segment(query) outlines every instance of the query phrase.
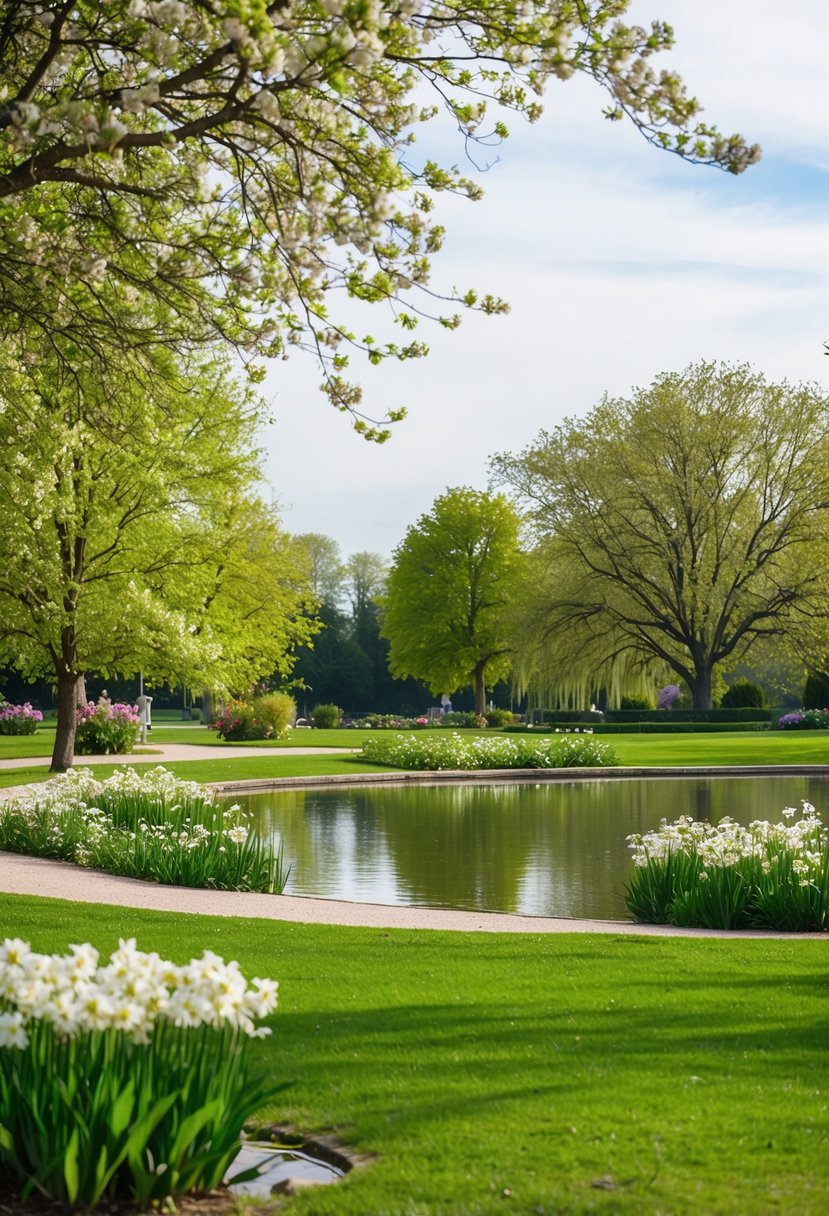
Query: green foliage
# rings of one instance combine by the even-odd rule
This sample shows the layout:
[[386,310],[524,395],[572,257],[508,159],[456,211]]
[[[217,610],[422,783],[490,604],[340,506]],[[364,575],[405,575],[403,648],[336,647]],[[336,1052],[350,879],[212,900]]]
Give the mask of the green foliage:
[[829,675],[822,672],[810,672],[805,682],[802,702],[805,709],[822,709],[829,706]]
[[[669,716],[663,715],[664,721],[632,722],[628,723],[606,722],[598,723],[589,728],[593,733],[602,735],[619,734],[710,734],[734,732],[747,732],[768,731],[772,729],[772,724],[769,720],[761,721],[748,720],[735,722],[711,721],[672,721],[673,715]],[[541,733],[559,730],[553,723],[539,726],[526,725],[508,726],[504,728],[507,732],[526,733]]]
[[[139,955],[132,942],[123,942],[107,966],[96,971],[97,953],[89,945],[72,947],[64,958],[32,955],[25,942],[7,939],[2,945],[0,1013],[0,1184],[5,1198],[51,1200],[88,1209],[106,1199],[131,1201],[143,1208],[180,1196],[209,1191],[219,1185],[240,1150],[243,1124],[279,1090],[272,1082],[254,1076],[243,1022],[255,1033],[243,976],[212,953],[181,968],[157,956]],[[37,1005],[26,990],[26,981],[39,993]],[[238,1005],[238,1015],[226,999],[231,992]],[[264,1010],[260,991],[250,995]],[[188,1000],[180,1000],[186,985]]]
[[273,692],[254,698],[253,707],[257,716],[266,726],[266,738],[280,739],[286,737],[296,716],[296,703],[293,697],[285,693]]
[[181,886],[280,893],[287,879],[280,852],[249,829],[248,815],[237,806],[218,804],[212,791],[178,780],[162,767],[141,776],[136,770],[124,769],[100,782],[87,770],[73,770],[0,804],[0,849],[73,862],[110,873]]
[[488,725],[486,718],[473,712],[459,711],[450,711],[434,721],[439,727],[458,728],[480,728]]
[[571,418],[518,455],[496,457],[493,470],[501,482],[511,485],[529,510],[539,545],[521,609],[523,637],[521,682],[524,687],[549,687],[556,671],[610,688],[646,665],[666,667],[691,691],[695,709],[709,709],[719,663],[733,664],[771,633],[792,628],[802,614],[822,613],[822,571],[825,565],[826,512],[829,508],[829,397],[815,385],[772,384],[749,367],[699,363],[677,373],[663,375],[627,399],[605,399],[585,418]]
[[305,559],[281,530],[271,510],[254,497],[259,461],[253,444],[261,410],[253,393],[230,380],[228,366],[209,352],[172,358],[163,348],[125,354],[110,366],[83,363],[67,380],[47,342],[31,340],[25,371],[5,349],[0,380],[0,447],[18,444],[17,459],[0,464],[0,500],[4,505],[4,526],[0,533],[0,659],[27,677],[44,676],[57,682],[62,767],[71,762],[75,691],[81,672],[143,674],[155,683],[168,678],[217,689],[249,686],[260,675],[289,670],[291,647],[314,633]]
[[491,769],[537,769],[611,766],[618,763],[616,755],[610,747],[584,735],[563,736],[552,740],[521,740],[503,737],[446,736],[432,733],[418,736],[380,736],[363,740],[360,756],[366,761],[412,770],[431,771]]
[[[631,913],[639,920],[713,929],[773,929],[783,931],[820,931],[829,927],[829,834],[811,805],[805,802],[801,820],[793,824],[757,822],[743,829],[726,817],[717,827],[683,818],[652,833],[628,837],[636,865],[625,898]],[[782,814],[791,819],[797,812],[789,807]]]
[[339,706],[332,704],[321,704],[315,706],[312,711],[313,727],[320,729],[331,729],[339,726],[344,711]]
[[296,714],[296,704],[293,698],[283,693],[273,693],[255,697],[250,701],[229,699],[215,716],[211,726],[221,738],[228,742],[253,741],[271,739],[276,740],[286,737]]
[[622,696],[618,707],[622,710],[652,710],[654,707],[652,701],[645,697],[629,696]]
[[268,729],[267,724],[260,718],[251,702],[231,699],[226,702],[215,716],[211,727],[216,730],[219,737],[227,742],[265,740]]
[[512,711],[500,708],[487,709],[485,716],[487,726],[496,729],[501,729],[513,723],[516,718]]
[[434,502],[431,512],[417,520],[395,551],[384,603],[382,633],[390,642],[389,663],[392,674],[413,676],[425,681],[434,694],[469,684],[474,689],[476,714],[483,715],[486,707],[485,688],[507,675],[511,668],[511,612],[520,557],[518,517],[507,498],[462,488],[449,490]]
[[705,710],[688,708],[674,709],[670,711],[646,710],[608,710],[606,714],[607,723],[647,723],[666,724],[686,722],[706,723],[725,722],[763,722],[771,720],[771,711],[767,709],[754,709],[749,707],[723,708]]
[[761,686],[747,680],[736,680],[728,688],[721,699],[720,704],[723,708],[735,708],[752,707],[761,708],[766,705],[765,692]]

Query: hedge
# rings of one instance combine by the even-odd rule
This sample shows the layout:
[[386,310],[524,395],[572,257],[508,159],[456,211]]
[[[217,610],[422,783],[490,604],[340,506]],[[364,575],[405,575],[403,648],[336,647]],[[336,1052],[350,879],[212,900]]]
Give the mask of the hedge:
[[[771,729],[770,721],[722,722],[683,722],[665,721],[654,723],[603,723],[591,725],[589,729],[595,734],[625,734],[702,733],[766,731]],[[533,727],[521,725],[504,727],[504,733],[531,733],[539,735],[556,732],[556,726]]]
[[629,723],[638,722],[645,723],[680,722],[703,723],[728,722],[769,722],[773,719],[771,710],[749,707],[744,708],[723,708],[707,710],[685,709],[675,709],[668,711],[644,710],[608,710],[605,716],[606,723]]

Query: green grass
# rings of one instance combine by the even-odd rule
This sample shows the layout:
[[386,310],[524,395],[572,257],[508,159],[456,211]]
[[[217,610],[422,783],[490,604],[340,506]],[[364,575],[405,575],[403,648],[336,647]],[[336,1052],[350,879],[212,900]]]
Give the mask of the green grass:
[[[829,764],[829,732],[775,732],[737,732],[719,735],[655,735],[619,734],[602,739],[610,744],[618,754],[620,764],[635,766],[667,766],[797,764]],[[380,732],[374,733],[341,729],[296,731],[286,740],[237,744],[220,742],[213,732],[202,727],[166,728],[162,726],[152,733],[148,742],[150,748],[169,742],[216,746],[217,752],[230,752],[239,747],[324,747],[359,748],[363,737],[378,737]],[[32,736],[0,736],[0,758],[45,756],[51,754],[54,730],[45,727]],[[502,732],[462,731],[462,735],[497,734]]]
[[[829,764],[829,738],[825,733],[787,732],[757,733],[721,735],[617,735],[609,739],[621,765],[651,767],[666,766],[687,767],[718,765]],[[179,776],[205,782],[362,772],[388,771],[385,766],[365,763],[349,756],[269,756],[233,759],[218,758],[223,751],[228,756],[238,745],[217,743],[217,761],[175,761],[164,765]],[[32,736],[0,736],[0,759],[51,754],[51,732],[43,730]],[[281,746],[306,746],[306,739],[321,747],[358,747],[363,733],[347,730],[301,731]],[[34,766],[23,769],[0,770],[0,787],[46,780],[49,774],[46,766]],[[152,756],[152,743],[175,742],[210,742],[212,735],[193,727],[197,739],[181,738],[191,731],[158,732],[139,763],[156,765],[160,761]],[[119,764],[102,766],[102,775],[110,775]],[[83,757],[77,757],[77,765],[83,766]],[[120,762],[136,763],[135,757]]]
[[239,961],[245,974],[272,976],[280,980],[280,1009],[273,1019],[274,1036],[256,1045],[263,1077],[294,1082],[273,1117],[307,1134],[332,1129],[357,1149],[377,1155],[374,1164],[340,1184],[295,1197],[279,1209],[287,1216],[450,1216],[605,1214],[609,1216],[814,1216],[825,1211],[829,1176],[829,1058],[827,1054],[825,941],[462,934],[342,928],[166,914],[0,895],[2,929],[48,951],[88,939],[108,953],[120,934],[181,961],[207,947]]
[[[309,777],[329,774],[364,773],[390,771],[386,766],[366,763],[349,756],[314,755],[275,757],[270,756],[200,761],[183,761],[165,762],[164,767],[184,779],[208,783],[227,781],[298,776]],[[46,781],[52,776],[46,765],[0,771],[0,788]],[[126,759],[119,762],[94,766],[95,775],[102,779],[125,766]],[[148,758],[140,763],[129,761],[129,767],[141,768],[154,767],[160,763],[159,758]],[[76,760],[77,767],[83,767],[83,756]]]
[[157,743],[171,742],[213,746],[225,749],[244,747],[284,748],[301,747],[327,747],[358,748],[364,732],[340,729],[323,730],[311,729],[292,730],[286,738],[278,740],[251,740],[235,742],[227,742],[219,738],[214,730],[196,725],[168,728],[163,724],[150,732],[149,741]]

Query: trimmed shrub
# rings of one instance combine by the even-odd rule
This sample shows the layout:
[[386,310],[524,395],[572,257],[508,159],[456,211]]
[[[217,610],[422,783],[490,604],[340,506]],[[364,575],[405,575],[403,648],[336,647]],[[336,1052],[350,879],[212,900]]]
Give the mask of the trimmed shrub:
[[606,721],[623,723],[638,722],[664,723],[669,722],[741,722],[772,721],[772,714],[770,709],[746,708],[722,708],[707,710],[701,710],[690,708],[674,709],[670,711],[648,710],[607,710]]
[[329,729],[338,727],[343,715],[343,710],[336,705],[329,703],[315,706],[312,711],[312,718],[313,726],[318,729]]
[[511,711],[500,708],[493,708],[485,714],[486,725],[491,728],[501,729],[514,722],[514,715]]
[[620,701],[620,710],[651,710],[654,708],[652,703],[648,698],[633,696],[623,696]]
[[29,735],[35,733],[38,723],[42,722],[43,716],[42,712],[35,709],[27,702],[22,705],[14,705],[0,700],[0,735]]
[[84,755],[123,754],[131,751],[138,737],[139,721],[137,706],[111,702],[102,696],[97,703],[89,702],[84,706],[78,708],[75,747],[76,753]]
[[723,696],[720,703],[722,708],[741,708],[745,707],[758,708],[764,707],[766,703],[765,693],[761,686],[747,680],[738,680],[731,684]]
[[487,726],[487,719],[479,716],[473,712],[459,711],[450,711],[437,720],[437,724],[442,727],[453,728],[483,728]]
[[546,724],[558,725],[579,724],[589,724],[595,722],[601,722],[605,720],[605,715],[599,711],[583,710],[549,710],[543,712],[542,721]]
[[256,718],[265,726],[265,738],[281,739],[287,736],[296,715],[296,702],[291,696],[285,693],[276,692],[263,695],[254,699],[253,707]]
[[810,673],[807,677],[803,692],[803,705],[805,709],[821,709],[829,706],[829,676],[825,673]]
[[678,722],[666,720],[660,722],[604,723],[586,727],[571,726],[559,727],[548,726],[534,727],[519,725],[504,727],[505,733],[547,734],[552,733],[581,733],[601,735],[626,734],[687,734],[768,731],[773,725],[768,721],[714,722]]

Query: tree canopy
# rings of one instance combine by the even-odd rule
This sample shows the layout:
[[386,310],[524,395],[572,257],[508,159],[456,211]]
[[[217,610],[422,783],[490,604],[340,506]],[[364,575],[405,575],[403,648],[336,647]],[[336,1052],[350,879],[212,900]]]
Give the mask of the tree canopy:
[[613,669],[651,662],[673,672],[688,684],[696,708],[710,707],[712,674],[717,664],[737,662],[759,639],[780,636],[814,605],[826,556],[829,492],[829,398],[815,385],[772,384],[751,368],[699,363],[681,373],[665,374],[627,399],[604,399],[587,417],[569,419],[518,455],[501,455],[492,462],[497,482],[512,486],[527,510],[536,538],[532,595],[526,617],[537,680],[558,683],[589,678],[594,689],[611,682]]
[[[505,111],[534,121],[547,80],[587,74],[608,94],[608,118],[628,118],[658,147],[738,173],[758,157],[758,150],[699,121],[699,106],[674,72],[654,69],[651,58],[672,45],[671,28],[658,20],[647,29],[623,21],[630,0],[463,0],[460,4],[369,3],[359,0],[66,0],[7,0],[0,22],[0,336],[15,340],[24,332],[44,332],[67,364],[158,341],[227,340],[251,357],[309,348],[321,359],[327,393],[368,438],[383,439],[388,431],[362,416],[360,388],[345,378],[348,346],[360,348],[372,362],[426,353],[411,332],[424,312],[453,328],[463,306],[498,312],[503,302],[464,288],[446,298],[430,286],[430,263],[444,236],[432,213],[436,196],[446,190],[477,197],[481,189],[456,168],[444,167],[409,150],[419,126],[446,112],[465,141],[505,137]],[[328,315],[333,292],[358,301],[386,303],[403,336],[394,342],[351,330],[344,316]]]
[[476,712],[483,715],[486,707],[486,687],[507,676],[511,666],[511,608],[520,556],[517,514],[506,496],[486,494],[466,488],[451,489],[435,501],[431,511],[411,526],[395,551],[383,606],[382,633],[390,641],[389,664],[393,675],[424,679],[433,693],[452,692],[463,686],[473,686]]
[[105,377],[81,365],[70,374],[49,355],[47,342],[39,359],[22,370],[12,358],[3,363],[0,385],[0,497],[0,659],[28,677],[49,676],[58,688],[58,730],[53,761],[55,768],[72,763],[76,690],[83,671],[130,674],[142,668],[149,676],[222,688],[244,686],[256,675],[289,665],[288,649],[314,632],[308,613],[307,566],[301,552],[293,550],[269,511],[254,499],[258,460],[253,441],[259,414],[256,402],[230,380],[222,363],[202,356],[178,365],[163,347],[144,352],[141,375],[136,374],[137,356],[109,369]]

